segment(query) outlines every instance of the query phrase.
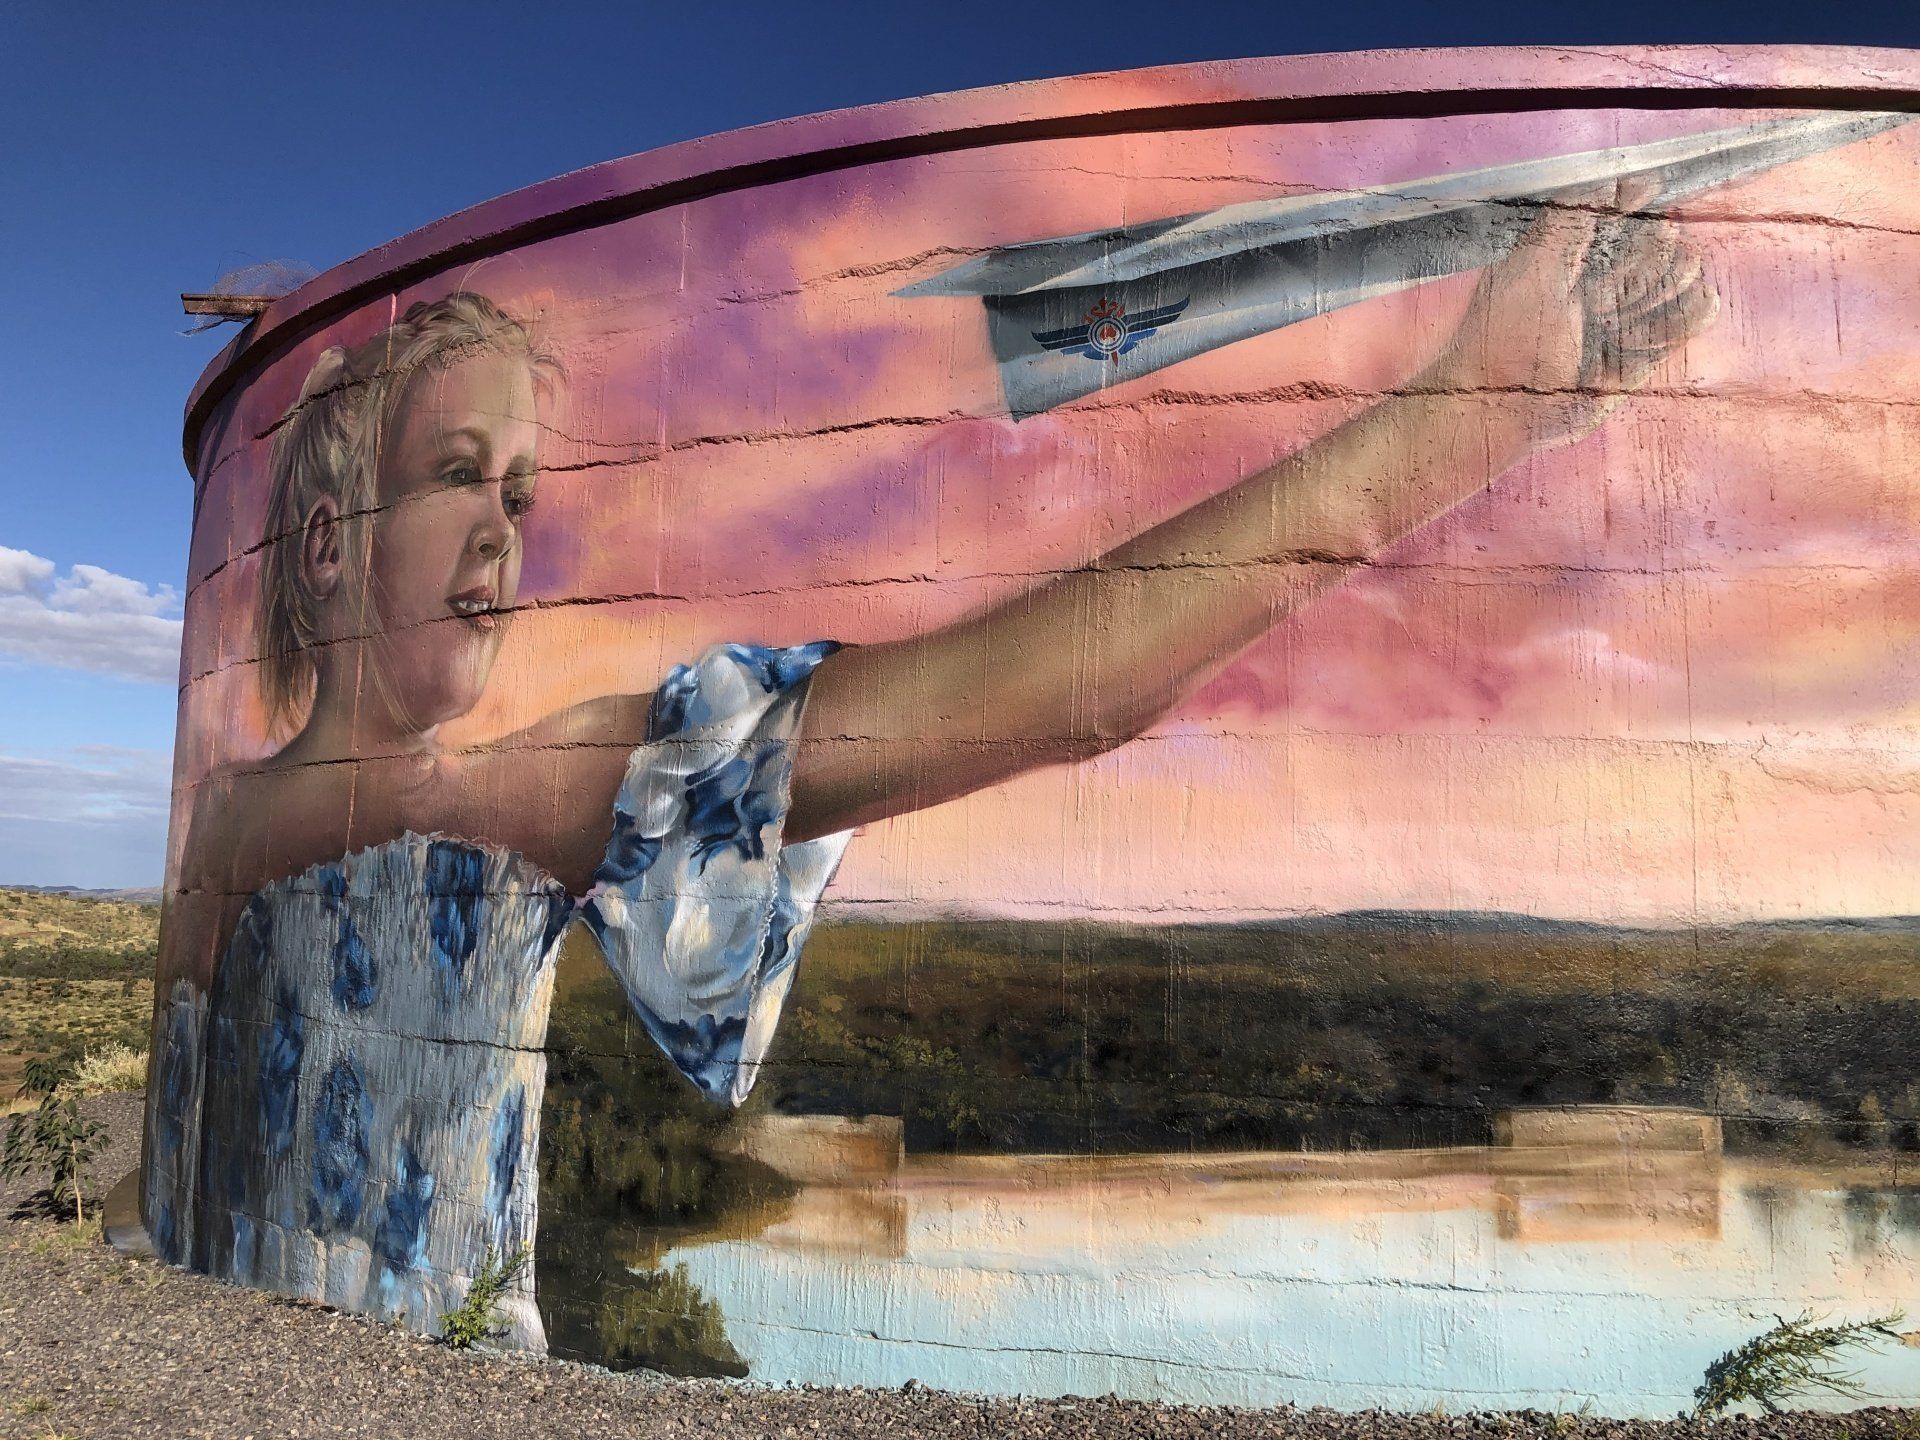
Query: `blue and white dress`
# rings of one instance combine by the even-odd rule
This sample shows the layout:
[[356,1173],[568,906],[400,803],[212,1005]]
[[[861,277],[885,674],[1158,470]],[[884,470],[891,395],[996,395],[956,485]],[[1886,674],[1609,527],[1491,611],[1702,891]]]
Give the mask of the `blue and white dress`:
[[[462,1300],[489,1250],[503,1255],[531,1242],[536,1225],[538,1137],[548,1013],[560,938],[576,915],[590,928],[644,1026],[684,1075],[714,1102],[737,1105],[748,1095],[771,1040],[818,900],[850,836],[782,844],[791,761],[808,675],[835,647],[826,643],[783,649],[728,644],[671,673],[655,697],[646,742],[633,753],[615,803],[612,838],[592,889],[581,901],[516,853],[452,838],[409,834],[271,885],[252,896],[208,994],[179,980],[158,1017],[142,1213],[162,1258],[243,1283],[401,1321],[428,1333]],[[509,1344],[544,1349],[530,1266],[504,1299]]]

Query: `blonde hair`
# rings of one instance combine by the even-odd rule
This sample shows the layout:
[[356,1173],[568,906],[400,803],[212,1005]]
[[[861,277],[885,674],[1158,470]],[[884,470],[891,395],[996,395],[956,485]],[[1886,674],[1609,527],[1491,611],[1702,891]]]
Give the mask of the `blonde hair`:
[[321,601],[304,581],[301,531],[318,502],[332,498],[344,521],[366,516],[377,507],[375,480],[381,438],[413,379],[423,371],[439,369],[477,350],[495,350],[525,358],[537,389],[550,394],[564,374],[557,358],[538,347],[526,326],[484,296],[462,290],[432,302],[417,302],[396,322],[357,347],[332,347],[317,358],[274,438],[270,461],[271,487],[265,534],[269,542],[261,570],[261,595],[255,623],[261,692],[271,733],[295,728],[311,703],[318,672],[311,650],[318,640]]

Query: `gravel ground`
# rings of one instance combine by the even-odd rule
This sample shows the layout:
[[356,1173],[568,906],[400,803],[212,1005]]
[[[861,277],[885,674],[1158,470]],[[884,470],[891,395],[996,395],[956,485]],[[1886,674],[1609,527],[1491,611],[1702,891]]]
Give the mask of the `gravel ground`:
[[[43,1217],[29,1184],[0,1189],[0,1437],[135,1437],[458,1436],[462,1440],[612,1437],[949,1437],[1228,1440],[1286,1436],[1286,1440],[1427,1440],[1440,1436],[1663,1437],[1834,1437],[1920,1440],[1920,1414],[1876,1409],[1837,1417],[1798,1415],[1701,1427],[1529,1414],[1451,1417],[1191,1408],[1107,1400],[987,1401],[915,1387],[894,1391],[781,1389],[614,1374],[579,1364],[464,1354],[376,1323],[120,1257],[96,1239]],[[110,1143],[94,1170],[99,1188],[132,1170],[138,1154],[139,1102],[136,1096],[112,1096],[88,1103],[109,1128]]]

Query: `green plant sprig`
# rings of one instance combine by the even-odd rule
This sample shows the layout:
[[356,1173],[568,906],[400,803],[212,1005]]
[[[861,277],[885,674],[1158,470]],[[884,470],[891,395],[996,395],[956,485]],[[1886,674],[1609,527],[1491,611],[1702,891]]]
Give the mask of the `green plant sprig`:
[[1853,1400],[1866,1397],[1857,1374],[1836,1368],[1840,1352],[1899,1340],[1904,1316],[1897,1312],[1868,1321],[1827,1325],[1807,1311],[1792,1319],[1777,1317],[1776,1326],[1712,1361],[1695,1393],[1694,1418],[1717,1416],[1736,1403],[1753,1402],[1772,1414],[1783,1413],[1785,1401],[1808,1392],[1822,1391]]
[[468,1349],[481,1342],[505,1334],[506,1318],[499,1308],[499,1302],[507,1289],[533,1259],[532,1245],[524,1245],[502,1257],[490,1245],[485,1252],[481,1269],[475,1276],[462,1304],[441,1316],[441,1339],[451,1348]]

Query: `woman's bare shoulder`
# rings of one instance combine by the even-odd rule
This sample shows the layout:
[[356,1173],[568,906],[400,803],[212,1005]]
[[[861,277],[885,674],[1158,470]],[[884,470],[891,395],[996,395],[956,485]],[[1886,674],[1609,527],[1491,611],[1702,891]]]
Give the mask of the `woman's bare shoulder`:
[[276,755],[218,767],[196,783],[182,853],[182,883],[186,889],[248,894],[277,879],[300,872],[318,859],[344,852],[351,789],[328,767],[283,764]]

